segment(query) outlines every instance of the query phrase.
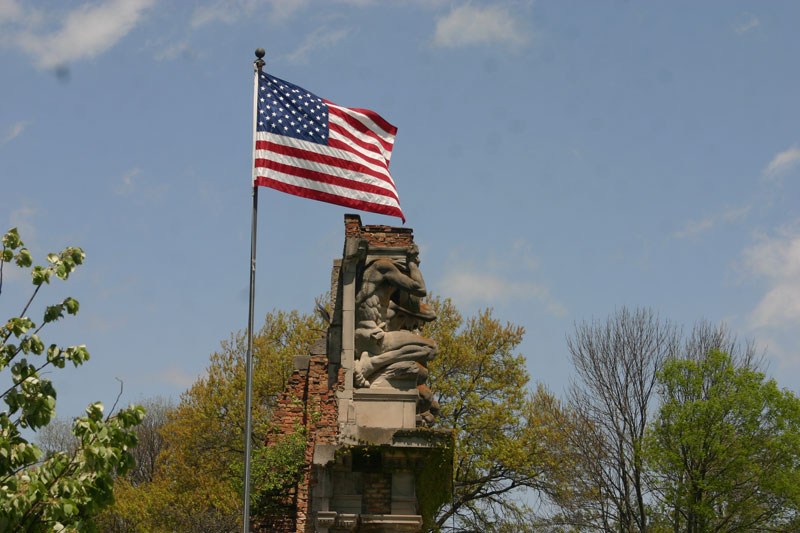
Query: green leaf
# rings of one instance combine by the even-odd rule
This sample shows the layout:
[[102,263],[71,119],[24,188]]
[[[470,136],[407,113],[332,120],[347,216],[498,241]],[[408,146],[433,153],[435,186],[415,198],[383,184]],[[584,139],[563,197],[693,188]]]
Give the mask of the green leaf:
[[97,421],[102,419],[103,412],[104,406],[102,402],[96,402],[89,405],[86,409],[87,416],[91,420]]
[[85,257],[85,253],[81,248],[77,247],[70,247],[68,249],[71,257],[75,264],[79,265],[82,264]]
[[90,356],[84,344],[79,346],[71,346],[67,348],[63,351],[64,358],[72,362],[76,367],[80,365],[91,357]]
[[38,335],[34,334],[30,336],[30,348],[33,353],[37,355],[41,355],[44,350],[44,344]]
[[78,313],[79,307],[79,302],[71,297],[66,298],[63,303],[66,308],[68,314],[74,315]]
[[26,317],[16,317],[9,320],[5,327],[9,331],[15,336],[19,338],[26,333],[30,329],[35,327],[35,325],[31,320]]
[[51,274],[51,269],[36,265],[31,272],[33,284],[39,286],[43,283],[49,283],[49,279]]
[[45,323],[49,323],[57,320],[63,317],[63,304],[55,304],[47,307],[45,311],[43,319]]
[[31,266],[32,262],[32,258],[30,253],[28,249],[24,248],[17,254],[15,261],[18,266],[26,268]]
[[16,227],[9,230],[2,238],[2,242],[3,246],[12,250],[15,249],[23,244],[19,236],[17,228]]

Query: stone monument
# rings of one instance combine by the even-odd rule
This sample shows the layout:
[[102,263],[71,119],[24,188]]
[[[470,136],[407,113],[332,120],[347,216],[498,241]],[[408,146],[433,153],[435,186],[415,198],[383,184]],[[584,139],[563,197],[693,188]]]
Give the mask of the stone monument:
[[421,334],[421,327],[437,318],[432,308],[423,301],[427,290],[420,268],[419,252],[411,229],[382,226],[363,226],[358,215],[346,215],[344,256],[334,261],[332,277],[333,312],[325,339],[316,344],[309,355],[295,356],[295,370],[273,416],[279,427],[288,432],[301,421],[307,429],[306,463],[302,478],[288,497],[285,517],[257,517],[254,523],[258,531],[379,532],[419,532],[440,505],[450,498],[453,462],[453,435],[451,431],[431,429],[439,408],[427,383],[427,363],[438,355],[437,343]]

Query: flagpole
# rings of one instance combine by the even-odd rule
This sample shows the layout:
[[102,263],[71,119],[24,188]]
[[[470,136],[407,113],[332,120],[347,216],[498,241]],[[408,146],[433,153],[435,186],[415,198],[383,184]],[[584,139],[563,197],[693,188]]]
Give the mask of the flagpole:
[[252,117],[253,121],[253,156],[251,160],[252,169],[252,193],[253,205],[252,210],[251,239],[250,281],[246,365],[245,435],[243,526],[243,533],[250,533],[250,468],[252,429],[252,406],[253,340],[255,288],[257,216],[258,190],[255,183],[255,151],[257,116],[257,103],[259,74],[265,63],[263,59],[265,52],[261,47],[254,52],[257,58],[254,62],[254,84]]

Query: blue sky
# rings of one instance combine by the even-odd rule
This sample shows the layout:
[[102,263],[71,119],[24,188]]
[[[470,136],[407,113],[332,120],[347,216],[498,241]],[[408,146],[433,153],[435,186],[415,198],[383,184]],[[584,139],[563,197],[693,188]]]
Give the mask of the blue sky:
[[[431,291],[452,298],[467,314],[490,305],[498,317],[525,326],[527,333],[522,349],[532,377],[560,393],[571,376],[565,339],[576,321],[604,318],[620,306],[648,306],[688,328],[696,320],[724,321],[741,339],[752,338],[767,352],[770,374],[795,393],[800,387],[800,76],[798,68],[800,4],[792,2],[622,2],[294,1],[172,2],[149,0],[76,2],[0,0],[0,54],[3,104],[0,108],[0,220],[4,229],[16,225],[37,259],[70,243],[84,247],[88,262],[66,283],[53,283],[40,297],[42,304],[71,295],[81,301],[81,314],[46,331],[45,342],[86,343],[93,357],[84,368],[51,373],[59,391],[58,414],[73,417],[93,400],[114,401],[120,378],[125,384],[123,404],[156,394],[176,398],[205,368],[209,356],[231,332],[246,327],[250,225],[252,66],[254,48],[266,48],[267,71],[339,104],[373,109],[399,128],[391,166],[404,211],[422,249],[422,270]],[[256,315],[259,321],[272,308],[311,310],[315,297],[327,291],[332,260],[342,254],[344,209],[263,189],[260,194]],[[7,274],[0,309],[6,317],[21,309],[28,280]],[[362,213],[364,223],[400,225],[399,219]]]

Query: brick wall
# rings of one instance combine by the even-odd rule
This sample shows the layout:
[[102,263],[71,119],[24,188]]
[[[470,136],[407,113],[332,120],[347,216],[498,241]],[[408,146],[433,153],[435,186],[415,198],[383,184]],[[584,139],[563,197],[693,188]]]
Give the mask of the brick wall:
[[391,496],[392,481],[390,473],[381,472],[363,473],[364,485],[362,508],[363,512],[370,514],[391,514]]
[[[282,434],[294,432],[298,421],[307,429],[307,444],[305,452],[305,464],[301,478],[295,489],[288,494],[285,502],[287,514],[278,516],[254,517],[254,531],[265,532],[313,532],[313,517],[311,511],[311,488],[314,483],[312,465],[315,444],[335,444],[338,436],[338,418],[335,392],[343,381],[343,371],[340,371],[339,380],[329,387],[328,372],[328,361],[325,353],[325,342],[318,342],[307,359],[301,357],[295,359],[295,369],[277,403],[273,416],[276,432],[267,437],[265,444],[270,445]],[[259,479],[252,479],[253,486],[257,486]]]
[[410,228],[406,228],[378,225],[372,225],[362,226],[360,216],[349,214],[345,216],[345,231],[346,237],[356,237],[365,239],[370,246],[383,247],[394,247],[409,246],[413,244],[413,230]]

